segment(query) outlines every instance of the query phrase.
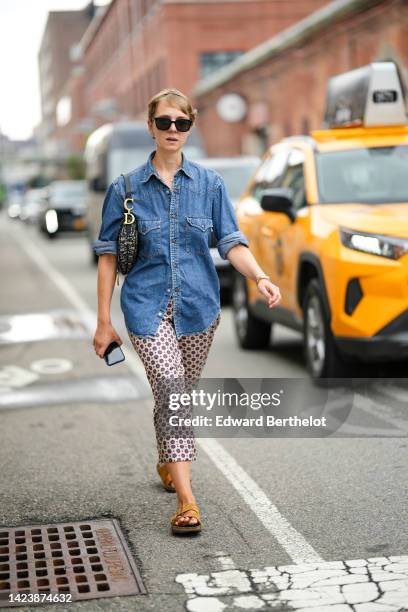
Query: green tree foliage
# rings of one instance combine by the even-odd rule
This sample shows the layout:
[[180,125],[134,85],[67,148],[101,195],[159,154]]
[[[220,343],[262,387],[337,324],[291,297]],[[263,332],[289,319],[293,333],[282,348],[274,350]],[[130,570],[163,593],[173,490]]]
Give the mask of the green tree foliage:
[[74,180],[81,180],[85,178],[85,164],[84,159],[80,157],[75,155],[71,155],[66,162],[66,171],[69,179]]

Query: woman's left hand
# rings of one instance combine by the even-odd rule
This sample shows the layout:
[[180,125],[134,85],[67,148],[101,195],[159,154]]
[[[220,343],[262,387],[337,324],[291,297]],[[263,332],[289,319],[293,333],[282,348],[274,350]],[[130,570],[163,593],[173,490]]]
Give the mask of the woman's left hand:
[[266,279],[261,279],[258,284],[258,288],[259,292],[267,298],[268,307],[271,308],[277,305],[281,299],[281,295],[278,286],[274,285],[270,280]]

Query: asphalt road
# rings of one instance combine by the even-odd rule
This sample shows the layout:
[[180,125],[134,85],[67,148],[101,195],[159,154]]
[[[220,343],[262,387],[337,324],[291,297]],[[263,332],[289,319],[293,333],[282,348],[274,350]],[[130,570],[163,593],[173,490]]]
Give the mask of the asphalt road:
[[[155,472],[156,454],[152,421],[152,400],[143,369],[128,339],[119,306],[119,287],[115,287],[112,309],[113,323],[125,343],[127,360],[110,369],[94,353],[91,341],[96,309],[96,275],[85,236],[69,235],[49,241],[33,228],[7,219],[3,213],[0,219],[0,237],[2,293],[0,319],[1,370],[0,375],[0,528],[106,518],[118,519],[147,590],[147,595],[95,599],[43,609],[191,611],[246,610],[301,610],[319,612],[376,612],[408,609],[408,514],[407,503],[408,459],[407,378],[378,384],[369,398],[357,392],[351,411],[332,410],[331,417],[347,414],[337,437],[221,437],[198,438],[198,461],[192,466],[194,491],[203,515],[203,531],[197,538],[172,537],[168,520],[176,508],[176,497],[163,490]],[[256,352],[241,351],[235,341],[230,307],[225,306],[203,376],[208,378],[295,379],[302,394],[311,388],[303,363],[299,335],[277,327],[272,349]]]

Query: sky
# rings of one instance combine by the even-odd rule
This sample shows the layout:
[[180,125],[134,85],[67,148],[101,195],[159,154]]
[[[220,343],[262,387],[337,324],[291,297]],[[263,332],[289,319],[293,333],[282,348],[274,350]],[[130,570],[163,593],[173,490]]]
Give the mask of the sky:
[[[33,128],[40,122],[41,118],[38,65],[37,57],[47,17],[48,11],[55,10],[75,10],[82,9],[88,4],[87,0],[0,0],[0,77],[1,81],[0,104],[0,132],[13,139],[25,139],[31,137]],[[99,5],[107,4],[110,0],[96,0],[94,4]]]

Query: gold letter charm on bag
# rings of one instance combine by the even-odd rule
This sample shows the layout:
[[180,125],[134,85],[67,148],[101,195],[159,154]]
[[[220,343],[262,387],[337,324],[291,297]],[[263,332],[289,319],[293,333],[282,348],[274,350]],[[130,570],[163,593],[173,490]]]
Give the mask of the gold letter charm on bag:
[[135,219],[135,217],[132,213],[130,208],[128,207],[127,203],[128,201],[133,202],[133,198],[126,198],[124,202],[124,207],[126,208],[126,212],[124,214],[124,224],[130,224],[134,223]]

